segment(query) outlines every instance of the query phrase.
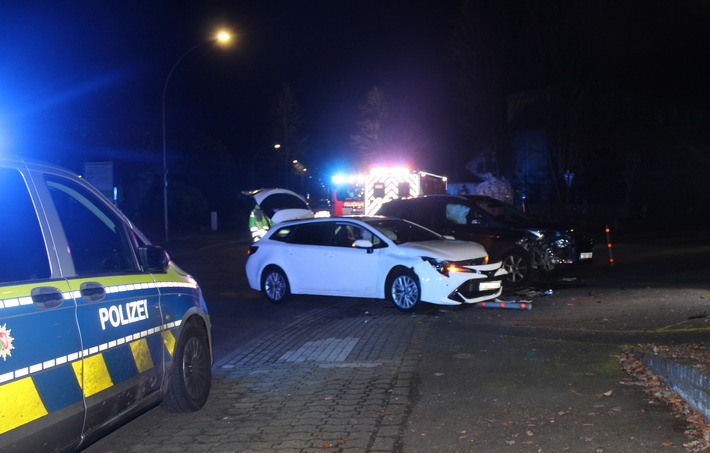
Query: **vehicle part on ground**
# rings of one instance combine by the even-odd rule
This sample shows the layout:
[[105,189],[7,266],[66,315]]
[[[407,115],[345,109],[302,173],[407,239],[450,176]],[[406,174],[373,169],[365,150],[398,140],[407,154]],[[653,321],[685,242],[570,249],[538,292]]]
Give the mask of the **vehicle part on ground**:
[[493,301],[485,301],[475,305],[479,308],[492,308],[509,309],[532,310],[532,304],[528,302],[507,302],[500,300]]
[[266,267],[262,277],[262,290],[271,303],[280,303],[286,301],[290,294],[289,284],[287,278],[282,270],[275,266]]
[[198,410],[204,406],[210,393],[211,383],[211,360],[206,332],[196,324],[187,324],[182,332],[180,341],[174,353],[168,391],[162,404],[165,409],[172,412],[190,412]]
[[419,286],[419,282],[417,277],[411,270],[400,268],[394,270],[392,274],[388,280],[387,291],[388,296],[396,308],[405,311],[409,311],[413,310],[420,299],[421,292]]

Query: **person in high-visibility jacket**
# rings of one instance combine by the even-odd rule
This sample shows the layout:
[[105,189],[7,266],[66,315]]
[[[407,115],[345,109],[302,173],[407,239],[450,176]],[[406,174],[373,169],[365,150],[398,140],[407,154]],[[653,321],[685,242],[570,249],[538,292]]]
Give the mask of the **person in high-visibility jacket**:
[[261,239],[272,225],[270,219],[266,216],[261,207],[257,204],[251,212],[249,219],[249,227],[251,234],[253,243]]

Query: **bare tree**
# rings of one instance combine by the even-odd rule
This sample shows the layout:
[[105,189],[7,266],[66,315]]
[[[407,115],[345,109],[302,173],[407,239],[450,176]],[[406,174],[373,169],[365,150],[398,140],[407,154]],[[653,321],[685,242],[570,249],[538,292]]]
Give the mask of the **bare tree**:
[[351,142],[358,152],[362,162],[372,163],[376,156],[384,150],[386,143],[386,133],[389,116],[389,110],[387,101],[384,94],[379,88],[375,86],[367,92],[365,102],[359,105],[359,109],[363,119],[358,122],[359,130],[356,134],[351,135]]
[[584,156],[585,143],[588,139],[586,111],[590,104],[592,89],[591,80],[594,76],[588,64],[590,55],[594,54],[593,36],[581,23],[586,14],[582,5],[562,1],[547,0],[527,4],[526,35],[530,38],[525,41],[525,55],[529,55],[529,72],[535,74],[545,106],[544,126],[547,137],[547,163],[554,181],[555,196],[564,210],[568,207],[572,176],[584,165]]
[[275,122],[274,127],[274,143],[281,145],[273,151],[283,164],[284,186],[289,187],[289,174],[296,171],[296,167],[293,163],[294,160],[300,160],[304,154],[304,145],[306,141],[306,137],[302,134],[301,129],[303,121],[302,112],[294,97],[290,84],[284,83],[277,99],[274,115]]
[[468,134],[467,140],[471,145],[473,153],[485,151],[492,156],[491,171],[500,175],[500,167],[507,144],[506,96],[509,92],[513,73],[515,41],[519,18],[519,6],[508,0],[462,0],[458,22],[454,30],[450,45],[450,59],[458,68],[458,81],[460,106],[462,111],[463,126]]

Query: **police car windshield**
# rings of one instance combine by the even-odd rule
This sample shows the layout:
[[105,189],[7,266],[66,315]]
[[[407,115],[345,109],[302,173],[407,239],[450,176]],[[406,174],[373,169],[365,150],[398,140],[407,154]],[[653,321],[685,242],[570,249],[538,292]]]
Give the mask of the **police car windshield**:
[[370,219],[365,222],[398,245],[409,242],[417,242],[439,240],[443,239],[440,235],[418,225],[401,219]]

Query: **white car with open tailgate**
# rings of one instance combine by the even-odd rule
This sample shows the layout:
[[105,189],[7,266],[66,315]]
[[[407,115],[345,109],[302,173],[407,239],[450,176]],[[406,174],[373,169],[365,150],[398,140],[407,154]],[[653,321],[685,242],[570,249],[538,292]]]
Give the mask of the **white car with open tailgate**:
[[486,249],[475,243],[447,239],[421,226],[401,219],[378,217],[333,217],[282,222],[270,229],[260,241],[251,246],[246,265],[247,275],[251,289],[262,291],[271,302],[281,302],[293,294],[304,294],[389,299],[400,310],[413,310],[419,301],[444,305],[472,304],[494,299],[501,294],[503,277],[506,273],[499,262],[489,264]]

